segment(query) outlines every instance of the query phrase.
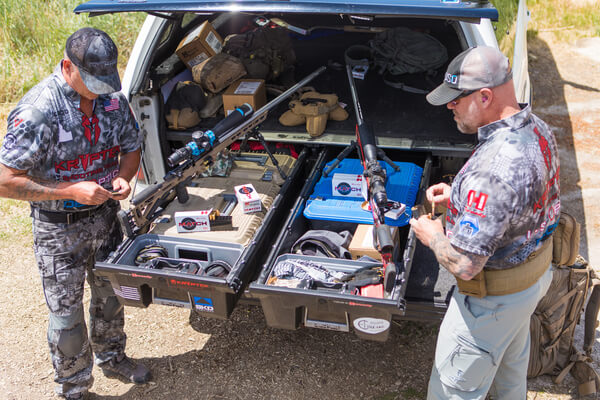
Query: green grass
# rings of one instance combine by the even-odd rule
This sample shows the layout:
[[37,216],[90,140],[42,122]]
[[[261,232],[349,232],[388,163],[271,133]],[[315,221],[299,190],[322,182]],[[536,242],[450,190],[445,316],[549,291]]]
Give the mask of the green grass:
[[555,39],[570,42],[583,37],[600,36],[600,3],[596,0],[574,0],[566,1],[528,0],[528,5],[531,12],[531,20],[528,29],[534,33],[545,31],[552,32]]
[[501,49],[506,53],[507,49],[511,47],[511,38],[514,37],[514,26],[516,19],[518,8],[518,0],[490,0],[499,13],[499,20],[492,23],[494,27],[497,40]]
[[[528,24],[528,34],[535,35],[541,31],[553,32],[554,39],[559,41],[570,42],[583,37],[600,36],[600,3],[596,0],[527,0],[527,6],[530,12],[530,20]],[[492,23],[496,30],[496,37],[502,50],[507,54],[512,48],[512,43],[514,36],[514,29],[518,8],[518,0],[491,0],[492,4],[499,10],[499,20]]]
[[[85,0],[0,0],[0,103],[12,103],[18,101],[26,91],[49,74],[62,57],[65,40],[73,31],[85,26],[92,26],[107,31],[116,42],[121,52],[120,68],[123,69],[138,31],[145,17],[144,13],[132,13],[109,15],[91,18],[86,15],[75,15],[72,10]],[[597,1],[587,0],[528,0],[528,6],[531,12],[530,32],[534,34],[540,31],[552,31],[558,40],[570,41],[585,36],[600,35],[600,6]],[[490,0],[499,11],[499,21],[494,23],[497,38],[503,51],[510,53],[513,30],[519,0]]]
[[66,39],[72,33],[81,27],[90,26],[104,30],[112,37],[120,50],[120,63],[121,71],[125,64],[137,33],[145,17],[145,13],[108,15],[90,18],[86,15],[75,15],[72,10],[84,0],[0,0],[0,103],[8,103],[15,102],[34,85],[48,75],[62,58]]
[[[33,86],[51,73],[63,56],[65,42],[68,36],[81,27],[90,26],[104,30],[113,38],[120,51],[119,68],[123,70],[140,27],[146,15],[142,13],[134,14],[117,14],[90,18],[86,15],[75,15],[72,10],[84,0],[0,0],[0,122],[0,139],[4,136],[6,116],[13,105],[3,103],[15,103]],[[8,199],[0,199],[0,248],[17,243],[31,245],[31,219],[29,215],[29,207],[27,202]]]

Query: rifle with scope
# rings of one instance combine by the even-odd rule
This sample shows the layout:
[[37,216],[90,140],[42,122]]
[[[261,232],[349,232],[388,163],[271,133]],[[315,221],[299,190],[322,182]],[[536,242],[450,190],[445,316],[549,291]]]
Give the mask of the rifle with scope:
[[384,273],[384,292],[389,296],[393,290],[395,283],[397,272],[396,266],[393,261],[394,241],[389,227],[385,223],[385,214],[388,203],[386,188],[386,170],[379,164],[378,155],[395,168],[399,168],[393,162],[386,157],[382,150],[377,147],[374,133],[367,125],[364,120],[353,75],[351,65],[346,65],[347,74],[357,122],[356,127],[356,134],[357,142],[352,144],[348,149],[352,149],[357,146],[360,159],[364,170],[363,174],[366,180],[368,192],[367,198],[373,218],[373,242],[381,255]]
[[151,224],[164,210],[165,206],[177,197],[180,203],[188,202],[189,197],[186,186],[195,178],[201,175],[214,160],[212,156],[225,149],[235,141],[256,131],[261,123],[267,118],[267,113],[323,72],[327,68],[322,66],[296,84],[291,87],[258,110],[254,111],[248,103],[239,107],[214,126],[211,130],[192,132],[192,141],[178,149],[168,157],[167,162],[172,169],[166,174],[163,181],[146,188],[131,199],[131,208],[127,211],[121,210],[118,215],[124,233],[130,238],[147,232]]

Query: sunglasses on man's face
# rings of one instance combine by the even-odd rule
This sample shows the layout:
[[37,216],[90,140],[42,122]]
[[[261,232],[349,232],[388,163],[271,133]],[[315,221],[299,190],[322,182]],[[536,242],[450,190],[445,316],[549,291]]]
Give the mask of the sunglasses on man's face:
[[464,91],[457,97],[453,100],[448,103],[450,103],[454,106],[456,106],[458,104],[459,100],[472,94],[476,92],[478,90],[470,90],[468,91]]

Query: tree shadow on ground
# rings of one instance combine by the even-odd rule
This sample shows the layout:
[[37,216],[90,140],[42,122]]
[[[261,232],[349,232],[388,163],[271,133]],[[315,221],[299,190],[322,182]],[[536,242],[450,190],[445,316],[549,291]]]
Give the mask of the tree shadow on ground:
[[[387,342],[363,341],[352,334],[305,328],[294,331],[279,330],[267,327],[261,309],[255,306],[238,305],[229,319],[224,321],[200,316],[195,313],[190,313],[190,323],[195,331],[211,335],[204,348],[173,356],[141,359],[153,372],[155,384],[133,386],[121,396],[104,396],[91,394],[90,400],[129,399],[159,400],[170,398],[181,400],[205,399],[293,399],[326,398],[331,399],[414,400],[426,398],[427,384],[434,354],[438,325],[412,322],[403,322],[393,325]],[[561,386],[554,385],[548,377],[538,378],[531,389],[550,395],[563,395],[571,393],[575,387],[568,382]],[[202,378],[208,372],[218,378],[208,381]]]
[[533,89],[533,112],[549,124],[552,128],[559,145],[561,170],[560,169],[561,199],[562,209],[575,216],[582,226],[580,246],[580,253],[584,258],[589,259],[587,227],[584,209],[581,177],[574,145],[574,135],[572,121],[568,111],[565,89],[568,85],[582,90],[598,92],[596,88],[565,80],[561,77],[557,64],[547,43],[535,34],[530,34],[528,39],[529,59],[529,70],[531,82]]

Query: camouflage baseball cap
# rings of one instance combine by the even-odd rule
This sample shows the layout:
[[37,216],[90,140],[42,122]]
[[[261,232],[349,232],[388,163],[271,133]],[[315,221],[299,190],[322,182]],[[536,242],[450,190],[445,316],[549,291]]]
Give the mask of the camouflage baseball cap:
[[115,92],[121,90],[121,84],[117,68],[118,51],[116,45],[106,33],[97,29],[87,27],[78,30],[67,39],[66,46],[66,53],[69,59],[79,68],[80,74],[86,87],[93,93],[100,95]]
[[503,84],[509,81],[512,77],[512,72],[510,68],[508,59],[497,48],[482,46],[478,46],[465,50],[453,59],[450,63],[444,77],[444,82],[426,96],[428,102],[433,105],[444,105],[455,99],[465,92],[469,92],[485,88],[492,88]]

